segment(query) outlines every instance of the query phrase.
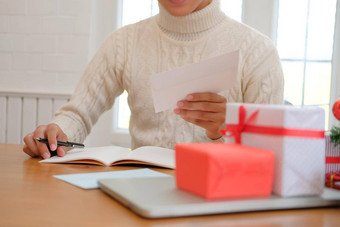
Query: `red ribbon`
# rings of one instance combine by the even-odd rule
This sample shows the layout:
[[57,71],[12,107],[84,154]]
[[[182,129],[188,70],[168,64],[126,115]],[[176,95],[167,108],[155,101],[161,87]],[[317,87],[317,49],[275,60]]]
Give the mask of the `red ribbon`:
[[340,157],[336,157],[326,156],[326,164],[340,164]]
[[299,128],[282,128],[278,127],[260,126],[250,125],[256,118],[260,110],[255,111],[247,120],[246,117],[246,110],[244,106],[240,104],[239,111],[239,124],[226,124],[226,129],[222,130],[221,129],[221,133],[228,137],[235,137],[235,143],[241,144],[241,135],[243,132],[261,134],[269,135],[284,136],[311,138],[324,138],[325,136],[323,130],[297,129]]

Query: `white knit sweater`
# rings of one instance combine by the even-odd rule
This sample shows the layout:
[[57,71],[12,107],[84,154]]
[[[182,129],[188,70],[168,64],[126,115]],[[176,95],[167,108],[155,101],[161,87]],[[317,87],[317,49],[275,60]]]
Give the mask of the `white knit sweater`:
[[219,8],[219,0],[215,0],[202,10],[183,17],[177,17],[170,15],[161,5],[159,14],[143,21],[122,28],[109,35],[95,56],[87,67],[69,103],[61,107],[57,112],[53,122],[59,125],[71,141],[83,142],[102,112],[111,108],[116,97],[120,95],[125,89],[128,93],[128,102],[131,110],[130,129],[133,149],[140,146],[150,145],[173,148],[176,143],[201,142],[211,141],[206,135],[204,129],[187,122],[182,119],[171,110],[155,114],[150,85],[150,76],[156,73],[173,69],[178,67],[237,50],[240,50],[240,70],[235,87],[219,94],[226,96],[228,102],[262,103],[281,104],[283,100],[283,76],[279,58],[277,52],[270,39],[251,28],[235,21],[226,16]]

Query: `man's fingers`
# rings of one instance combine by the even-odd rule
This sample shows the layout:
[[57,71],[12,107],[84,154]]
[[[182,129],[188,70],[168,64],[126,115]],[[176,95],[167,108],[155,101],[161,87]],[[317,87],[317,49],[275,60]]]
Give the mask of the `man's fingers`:
[[67,141],[67,137],[62,131],[56,124],[49,124],[47,128],[48,133],[48,137],[49,145],[51,150],[56,151],[58,156],[64,156],[67,150],[69,150],[68,148],[64,147],[58,146],[57,141],[61,141],[65,142]]
[[27,134],[24,138],[24,141],[26,145],[24,147],[23,151],[32,157],[39,156],[40,154],[40,152],[39,152],[36,144],[33,137],[33,133],[29,133],[31,134]]
[[[42,158],[46,159],[50,158],[50,153],[46,144],[39,142],[35,140],[35,142],[41,157],[44,157]],[[40,126],[34,131],[33,136],[33,138],[45,138],[46,135],[45,134],[46,126]]]
[[[57,131],[56,139],[59,141],[63,141],[64,142],[68,141],[68,139],[66,135],[59,127],[60,126],[54,125],[56,126],[58,130]],[[58,156],[62,157],[63,156],[67,153],[66,152],[70,150],[71,149],[70,147],[58,146],[57,148],[57,152]]]
[[23,148],[23,151],[27,154],[32,157],[36,157],[37,155],[37,154],[31,151],[27,145],[26,144]]
[[[57,140],[63,141],[67,141],[68,139],[66,135],[60,128],[58,125],[52,123],[48,125],[42,125],[36,128],[35,132],[26,135],[24,139],[25,145],[23,149],[24,152],[33,157],[36,156],[40,156],[45,159],[52,157],[48,148],[52,151],[57,151],[58,156],[64,156],[66,151],[71,149],[67,147],[62,147],[57,145]],[[46,138],[49,142],[48,144],[42,143],[34,139],[36,138]]]
[[185,100],[181,100],[177,102],[177,109],[176,107],[173,112],[179,115],[186,121],[206,129],[207,136],[211,139],[216,139],[221,137],[220,128],[225,123],[226,105],[227,101],[225,97],[215,93],[208,93],[194,93],[187,95]]
[[205,93],[193,93],[186,96],[186,100],[191,102],[193,101],[195,102],[200,101],[215,102],[219,103],[218,102],[224,103],[226,102],[226,98],[223,96],[219,95],[215,93],[212,93],[209,92]]
[[57,149],[57,155],[61,157],[63,157],[66,153],[65,149],[64,148],[64,147],[59,146]]
[[[218,122],[219,124],[225,122],[225,115],[223,114],[213,112],[199,111],[193,110],[176,109],[175,112],[175,113],[180,114],[181,117],[185,119],[193,119],[205,121],[214,122]],[[176,111],[177,110],[177,113]]]
[[183,101],[179,101],[178,103],[177,101],[177,106],[182,109],[191,110],[197,110],[209,112],[217,112],[215,113],[221,112],[225,113],[226,109],[226,107],[225,103],[221,103],[205,102],[193,102]]
[[53,151],[56,151],[57,149],[57,136],[59,133],[59,127],[54,124],[51,124],[47,126],[48,135],[47,135],[50,149]]

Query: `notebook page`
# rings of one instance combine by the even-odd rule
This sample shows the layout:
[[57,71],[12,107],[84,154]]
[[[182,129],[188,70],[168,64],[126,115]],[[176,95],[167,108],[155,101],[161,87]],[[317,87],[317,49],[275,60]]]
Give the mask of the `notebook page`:
[[116,146],[106,146],[104,147],[96,147],[81,149],[74,149],[70,151],[63,157],[56,156],[40,161],[42,163],[61,163],[74,161],[85,160],[95,160],[101,162],[106,165],[108,166],[112,163],[125,157],[129,151],[127,148]]

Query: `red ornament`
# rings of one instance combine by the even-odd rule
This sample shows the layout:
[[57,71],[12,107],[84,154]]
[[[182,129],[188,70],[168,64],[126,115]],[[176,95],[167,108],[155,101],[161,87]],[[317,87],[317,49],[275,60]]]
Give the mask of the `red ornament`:
[[332,111],[333,111],[333,114],[336,119],[340,120],[340,99],[338,100],[334,103]]

